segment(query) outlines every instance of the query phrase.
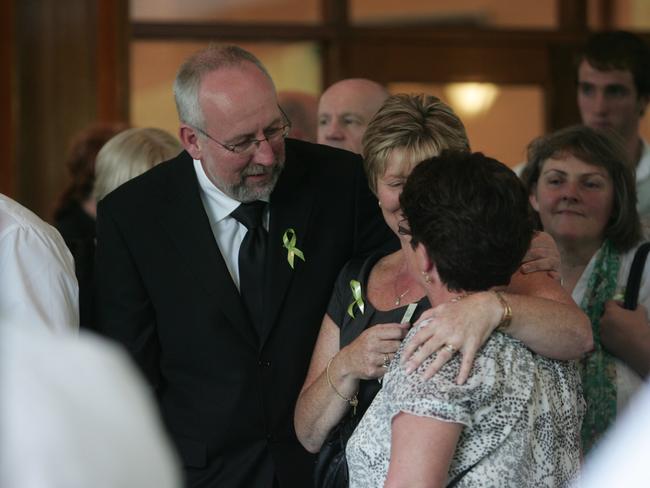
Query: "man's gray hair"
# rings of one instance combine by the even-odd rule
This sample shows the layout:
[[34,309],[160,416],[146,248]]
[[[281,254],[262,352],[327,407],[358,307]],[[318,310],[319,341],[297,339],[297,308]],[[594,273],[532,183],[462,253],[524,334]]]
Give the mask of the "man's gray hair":
[[252,63],[273,82],[268,72],[259,59],[251,53],[236,45],[228,45],[210,44],[207,48],[196,53],[186,60],[181,66],[177,74],[174,84],[174,95],[180,122],[199,128],[204,128],[204,117],[199,102],[199,91],[202,79],[205,74],[222,68],[238,66],[246,62]]

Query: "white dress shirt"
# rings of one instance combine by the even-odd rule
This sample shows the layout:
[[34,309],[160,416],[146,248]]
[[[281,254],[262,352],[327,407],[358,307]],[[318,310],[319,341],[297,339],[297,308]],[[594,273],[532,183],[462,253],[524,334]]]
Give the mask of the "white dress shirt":
[[636,167],[636,179],[637,185],[650,177],[650,145],[646,141],[642,139],[642,150],[640,159]]
[[29,210],[4,195],[0,194],[0,323],[8,322],[48,329],[55,332],[77,332],[79,327],[78,289],[73,258],[61,236],[56,229],[43,221]]
[[[233,281],[238,289],[240,285],[238,262],[239,249],[248,229],[230,214],[242,203],[225,194],[212,183],[206,174],[199,160],[194,160],[194,167],[199,184],[201,200],[209,219],[210,225],[216,241]],[[267,207],[263,219],[263,224],[268,231],[269,213]]]
[[637,166],[636,171],[637,208],[644,228],[644,233],[648,238],[650,226],[650,146],[646,141],[642,140],[643,144],[641,158]]
[[120,348],[90,333],[72,334],[51,334],[25,323],[3,322],[0,327],[0,487],[12,488],[180,488],[181,482],[179,463],[166,435],[151,393],[128,357]]

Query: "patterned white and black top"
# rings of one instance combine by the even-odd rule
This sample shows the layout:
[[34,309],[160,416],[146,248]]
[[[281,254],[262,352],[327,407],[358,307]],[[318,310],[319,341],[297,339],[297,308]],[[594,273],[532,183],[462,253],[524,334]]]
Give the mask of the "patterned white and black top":
[[549,360],[533,353],[520,342],[503,333],[494,333],[478,353],[468,381],[463,385],[456,385],[455,380],[460,368],[460,359],[458,354],[443,367],[439,373],[427,381],[422,380],[421,374],[434,358],[429,358],[416,372],[407,375],[399,360],[402,350],[419,327],[411,330],[397,354],[384,378],[384,384],[348,442],[346,452],[350,475],[350,488],[383,487],[389,466],[392,418],[401,411],[415,415],[464,424],[449,470],[448,482],[460,477],[455,487],[566,487],[577,475],[580,459],[580,430],[584,409],[579,376],[574,363]]

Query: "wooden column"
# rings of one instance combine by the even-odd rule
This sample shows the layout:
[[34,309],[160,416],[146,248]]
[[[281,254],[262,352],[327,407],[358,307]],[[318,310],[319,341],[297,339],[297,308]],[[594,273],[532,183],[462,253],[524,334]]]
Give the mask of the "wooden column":
[[96,53],[98,61],[95,66],[97,75],[98,119],[106,122],[127,120],[129,112],[129,60],[130,24],[128,8],[128,1],[98,0],[98,28]]
[[67,174],[64,161],[70,140],[78,131],[97,121],[126,120],[128,104],[127,65],[125,54],[128,48],[127,23],[128,0],[66,0],[65,5],[58,0],[13,0],[17,27],[14,33],[16,56],[12,65],[16,79],[15,99],[18,108],[15,143],[16,167],[14,173],[16,199],[47,219],[58,196],[67,183]]
[[13,0],[0,3],[0,129],[0,192],[11,197],[15,197],[15,159],[14,142],[16,119],[15,83],[13,66],[15,61],[15,20],[14,16],[15,12]]
[[346,53],[347,39],[347,34],[349,30],[349,9],[348,0],[322,0],[322,12],[323,22],[330,32],[329,39],[323,42],[323,56],[322,85],[324,90],[334,82],[343,78],[347,77]]
[[548,52],[550,71],[548,80],[545,87],[546,121],[546,130],[550,132],[567,126],[582,123],[577,104],[577,76],[575,60],[578,54],[580,41],[576,40],[556,44],[548,47]]
[[577,32],[578,31],[584,31],[588,29],[587,4],[587,0],[557,0],[558,21],[559,29],[561,30]]

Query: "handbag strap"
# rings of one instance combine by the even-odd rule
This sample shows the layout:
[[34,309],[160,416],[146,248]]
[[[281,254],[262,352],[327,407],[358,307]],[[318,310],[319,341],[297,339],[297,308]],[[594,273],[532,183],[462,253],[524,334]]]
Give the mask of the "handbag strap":
[[626,287],[624,301],[624,308],[630,310],[635,310],[638,302],[638,297],[642,275],[648,253],[650,250],[650,242],[646,242],[637,248],[630,270]]

